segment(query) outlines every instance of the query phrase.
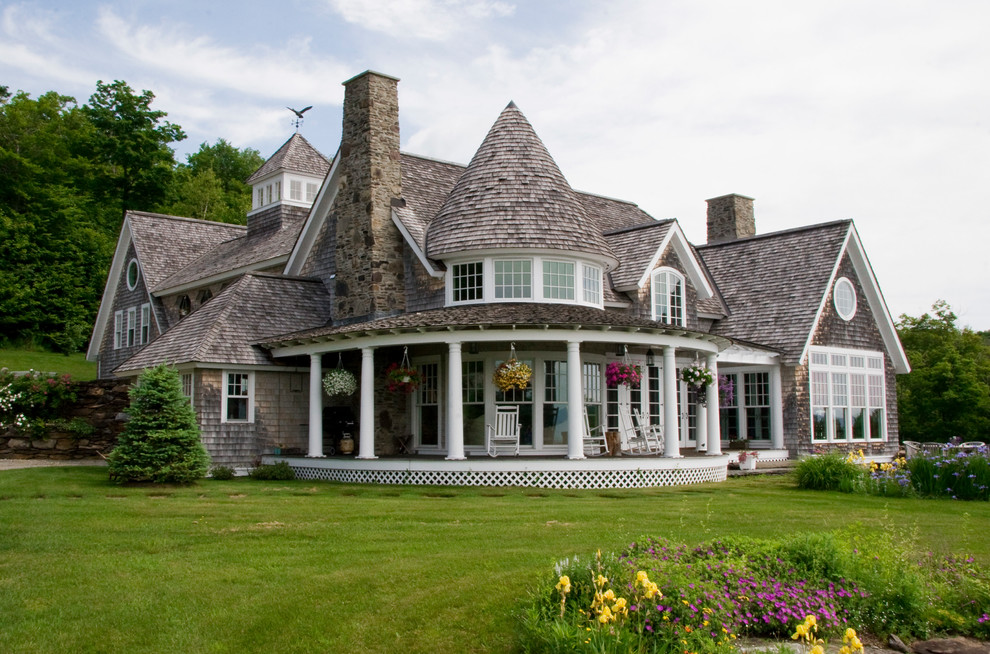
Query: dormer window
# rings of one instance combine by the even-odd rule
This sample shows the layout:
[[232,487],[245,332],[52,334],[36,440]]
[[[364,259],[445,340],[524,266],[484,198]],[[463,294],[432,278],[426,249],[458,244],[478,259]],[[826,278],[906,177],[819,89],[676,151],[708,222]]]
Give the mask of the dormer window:
[[603,288],[603,267],[580,259],[565,259],[556,254],[551,258],[539,255],[510,257],[487,257],[482,260],[453,264],[449,266],[447,276],[448,304],[488,302],[547,302],[584,305],[602,308]]
[[290,191],[289,200],[302,200],[302,180],[290,180]]
[[452,298],[455,303],[475,301],[483,299],[483,262],[474,262],[454,265],[452,269]]
[[684,276],[670,268],[661,268],[652,273],[652,313],[653,320],[664,323],[684,326],[685,322],[684,299]]
[[575,266],[574,262],[554,261],[543,261],[543,294],[545,299],[564,299],[573,300],[575,296]]
[[519,260],[494,260],[495,291],[494,298],[499,299],[532,299],[532,261],[527,259]]
[[602,301],[602,273],[599,267],[583,264],[582,267],[583,273],[582,277],[583,295],[584,301],[589,304],[600,305]]
[[310,203],[314,202],[318,192],[318,186],[316,183],[308,182],[306,184],[306,201]]

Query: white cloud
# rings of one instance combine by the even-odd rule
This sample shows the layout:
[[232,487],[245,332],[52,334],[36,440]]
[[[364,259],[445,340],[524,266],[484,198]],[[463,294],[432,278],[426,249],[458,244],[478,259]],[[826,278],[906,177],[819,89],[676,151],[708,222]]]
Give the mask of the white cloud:
[[516,9],[511,3],[491,0],[329,0],[329,6],[348,22],[372,31],[380,32],[392,37],[436,41],[443,41],[467,28],[472,23],[491,18],[510,17]]

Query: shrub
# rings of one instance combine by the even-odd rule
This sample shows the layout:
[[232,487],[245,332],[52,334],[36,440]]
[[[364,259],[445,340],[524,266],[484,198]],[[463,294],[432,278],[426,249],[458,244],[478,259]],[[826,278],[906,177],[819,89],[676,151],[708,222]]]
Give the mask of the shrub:
[[32,370],[23,375],[15,375],[5,368],[0,368],[0,429],[13,426],[33,436],[40,436],[45,433],[50,422],[56,420],[64,408],[76,399],[74,385],[68,375],[46,374]]
[[235,475],[233,468],[221,465],[219,466],[214,466],[210,471],[210,477],[215,480],[221,480],[225,481],[232,480]]
[[281,461],[274,464],[259,465],[250,472],[250,477],[255,480],[274,481],[282,481],[295,479],[295,474],[293,470],[286,461]]
[[802,459],[796,468],[797,481],[799,488],[811,490],[840,490],[844,492],[852,492],[862,481],[864,473],[862,468],[851,462],[845,454],[837,451],[833,451],[823,454],[819,454]]
[[175,370],[163,364],[143,372],[129,393],[131,400],[130,419],[108,459],[110,478],[122,482],[188,483],[205,476],[209,465],[209,457],[202,444],[194,412],[188,400],[182,393],[180,378]]
[[985,446],[975,451],[964,451],[948,449],[936,453],[922,452],[908,460],[906,464],[909,471],[912,487],[923,497],[950,497],[954,499],[975,500],[990,500],[990,457]]

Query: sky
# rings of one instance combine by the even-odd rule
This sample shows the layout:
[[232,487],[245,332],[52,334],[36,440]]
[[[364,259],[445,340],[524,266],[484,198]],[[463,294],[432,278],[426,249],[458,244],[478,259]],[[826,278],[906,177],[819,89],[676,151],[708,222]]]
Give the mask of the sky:
[[990,4],[984,0],[604,0],[284,0],[280,2],[31,0],[27,2],[0,1],[0,84],[37,96],[52,89],[86,103],[98,80],[120,80],[155,93],[154,105],[189,136],[175,147],[179,159],[220,138],[268,157],[293,133],[291,107],[313,106],[299,131],[319,150],[332,157],[339,143],[344,81],[368,69],[399,77],[401,148],[407,152],[466,164],[510,99],[524,112],[574,189],[632,201],[656,219],[676,218],[692,243],[704,244],[706,199],[734,192],[754,198],[758,234],[834,220],[853,219],[893,317],[925,313],[938,298],[949,302],[963,326],[990,331],[990,61]]

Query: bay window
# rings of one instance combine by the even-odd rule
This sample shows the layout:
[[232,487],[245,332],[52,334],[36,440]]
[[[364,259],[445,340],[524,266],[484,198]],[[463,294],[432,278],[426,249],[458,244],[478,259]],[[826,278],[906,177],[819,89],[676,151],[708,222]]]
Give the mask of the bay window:
[[810,354],[811,423],[813,440],[818,442],[833,441],[852,441],[881,440],[885,438],[885,382],[883,372],[883,353],[833,348],[813,348]]

